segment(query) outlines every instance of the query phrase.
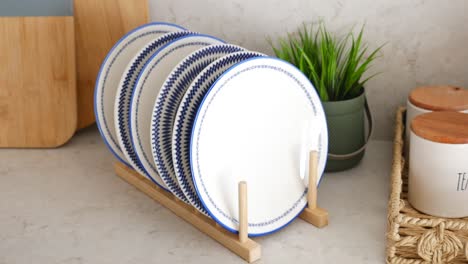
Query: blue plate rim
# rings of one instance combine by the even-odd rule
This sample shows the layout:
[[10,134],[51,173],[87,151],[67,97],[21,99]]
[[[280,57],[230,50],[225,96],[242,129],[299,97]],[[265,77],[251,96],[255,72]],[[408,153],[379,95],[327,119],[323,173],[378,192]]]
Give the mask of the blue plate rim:
[[128,32],[121,38],[117,41],[109,51],[101,64],[95,83],[94,88],[94,103],[93,101],[95,119],[97,124],[98,130],[106,146],[117,159],[129,167],[131,167],[116,151],[110,144],[108,140],[100,123],[102,121],[99,117],[99,113],[97,103],[99,82],[103,71],[106,64],[109,58],[114,51],[121,43],[131,35],[136,32],[147,27],[161,25],[172,26],[182,30],[186,30],[186,29],[178,25],[170,23],[164,22],[152,22],[137,27]]
[[[225,41],[219,38],[206,34],[199,33],[190,31],[190,33],[184,36],[175,39],[167,43],[159,48],[157,52],[156,52],[150,57],[142,68],[135,82],[135,85],[140,82],[143,77],[144,71],[152,64],[154,59],[162,52],[164,51],[171,45],[175,42],[184,40],[184,39],[196,37],[204,37],[213,39],[221,42],[222,43],[226,43]],[[133,89],[130,101],[130,109],[129,114],[130,116],[129,121],[130,119],[129,127],[132,141],[132,145],[136,146],[135,137],[141,142],[140,137],[138,133],[138,129],[136,129],[137,135],[133,133],[134,126],[131,121],[132,120],[131,115],[135,111],[135,104],[138,104],[138,102],[134,102],[137,95],[137,89]],[[162,175],[160,175],[155,163],[154,158],[150,159],[145,156],[144,157],[148,164],[154,165],[154,170],[151,166],[152,171],[156,173],[166,185],[167,185]],[[135,151],[136,156],[140,161],[143,164],[141,155],[138,154],[138,151]],[[166,189],[171,192],[169,185]],[[140,89],[138,96],[141,94],[142,89]],[[183,197],[176,196],[181,199]],[[152,158],[152,152],[151,155]]]
[[[192,59],[196,56],[199,56],[206,53],[207,56],[219,54],[220,56],[213,61],[213,62],[227,55],[237,52],[246,51],[246,49],[236,45],[225,43],[221,44],[215,44],[207,46],[197,50],[190,54],[180,62],[168,76],[168,80],[173,75],[176,70],[180,70],[184,73],[200,63],[200,61],[203,57],[192,62],[192,64],[181,68],[186,61]],[[179,111],[179,103],[174,113],[174,123],[169,134],[170,138],[171,153],[170,158],[172,161],[174,173],[178,183],[183,182],[179,186],[187,198],[186,192],[188,192],[192,198],[188,198],[189,202],[203,213],[207,214],[200,202],[194,188],[192,189],[186,178],[179,179],[175,164],[172,153],[173,142],[172,138],[175,127],[176,116]],[[202,72],[209,67],[211,63],[210,62],[207,66],[197,73],[192,81],[182,93],[181,101],[192,84]],[[152,131],[154,128],[154,123],[155,121],[158,104],[156,101],[152,116]],[[162,88],[158,97],[166,90],[173,88],[176,83],[169,87],[166,87],[167,79]],[[156,145],[157,137],[152,136],[151,140],[152,146]],[[163,102],[158,105],[160,110],[168,103]],[[233,50],[228,53],[220,53],[225,49]],[[190,191],[184,191],[186,187]],[[169,171],[169,167],[165,169]],[[196,204],[200,203],[200,206]]]
[[[126,116],[126,120],[119,120],[119,127],[120,125],[120,121],[122,122],[126,121],[128,126],[129,133],[125,136],[129,139],[129,143],[132,147],[135,158],[128,162],[130,163],[135,162],[139,169],[143,171],[145,175],[149,177],[153,182],[164,190],[169,191],[166,187],[162,185],[154,179],[152,175],[148,172],[146,167],[142,164],[141,160],[137,156],[136,151],[134,147],[134,142],[132,141],[131,122],[130,123],[131,115],[131,101],[133,92],[137,83],[138,77],[146,64],[146,62],[143,64],[138,64],[138,66],[142,66],[141,70],[136,74],[135,83],[130,89],[129,100],[127,103],[129,104],[128,110],[128,114]],[[137,57],[144,53],[148,53],[147,49],[158,42],[165,38],[171,38],[170,40],[165,42],[166,44],[172,41],[181,37],[195,33],[195,32],[184,30],[186,31],[175,31],[166,33],[155,39],[151,41],[142,48],[136,55]],[[165,45],[165,44],[156,48],[155,52]],[[125,153],[126,150],[120,150],[125,154],[129,155],[129,153]],[[148,61],[153,56],[149,56],[146,61]],[[134,58],[132,58],[131,62],[134,62]],[[120,106],[120,100],[119,103]]]
[[[212,85],[208,90],[203,98],[201,103],[198,108],[194,123],[194,127],[199,120],[202,107],[210,93],[214,90],[214,88],[218,82],[222,77],[226,75],[240,65],[255,60],[271,60],[280,61],[289,65],[297,69],[297,67],[290,63],[281,59],[274,57],[268,56],[263,57],[256,57],[247,59],[237,63],[233,65],[220,76]],[[194,184],[195,187],[200,200],[212,218],[219,224],[227,230],[233,233],[238,233],[238,231],[230,227],[225,224],[213,214],[211,210],[206,205],[205,201],[200,194],[198,184]],[[249,236],[254,237],[262,236],[277,232],[289,225],[306,207],[307,202],[300,211],[292,218],[288,222],[281,226],[273,230],[266,232],[254,233],[248,232]],[[190,146],[189,153],[190,151],[190,165],[192,172],[192,176],[194,171],[193,164],[193,156],[192,152],[195,133],[195,129],[192,129],[191,133]],[[321,176],[318,185],[319,186],[323,178],[324,167],[320,173]],[[324,113],[322,103],[315,107],[321,108],[319,112]],[[310,83],[313,88],[311,92],[318,96],[314,86]],[[296,71],[300,74],[307,80],[309,79],[299,70]],[[194,176],[193,179],[194,183],[196,183],[196,179]],[[326,146],[328,149],[328,144]]]

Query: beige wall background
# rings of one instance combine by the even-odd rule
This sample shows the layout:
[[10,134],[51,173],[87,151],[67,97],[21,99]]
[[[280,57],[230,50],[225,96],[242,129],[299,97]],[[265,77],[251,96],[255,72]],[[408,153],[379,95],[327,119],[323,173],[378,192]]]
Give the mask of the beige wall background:
[[356,0],[352,1],[338,0],[226,0],[150,0],[151,20],[177,23],[191,30],[213,35],[246,48],[272,54],[267,38],[277,38],[297,29],[304,22],[313,22],[322,19],[333,32],[343,32],[353,27],[358,28],[365,22],[365,39],[371,48],[387,43],[382,52],[383,57],[374,65],[372,72],[383,72],[367,84],[367,94],[376,122],[375,139],[391,140],[393,132],[393,118],[397,106],[404,104],[409,91],[416,86],[432,84],[451,84],[468,88],[468,1],[464,0],[441,1],[437,0]]

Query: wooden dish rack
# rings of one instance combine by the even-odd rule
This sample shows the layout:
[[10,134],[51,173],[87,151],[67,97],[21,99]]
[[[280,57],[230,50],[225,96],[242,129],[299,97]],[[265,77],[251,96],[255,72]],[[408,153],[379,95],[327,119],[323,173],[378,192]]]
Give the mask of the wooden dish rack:
[[[172,194],[157,186],[149,180],[121,162],[115,163],[115,171],[117,175],[171,211],[175,214],[227,248],[249,263],[259,260],[261,257],[261,245],[248,237],[248,220],[247,209],[248,205],[247,186],[247,182],[239,182],[239,230],[238,234],[234,234],[223,228],[212,219],[201,213],[193,207],[185,203]],[[324,227],[328,225],[328,212],[317,206],[317,186],[316,186],[318,162],[318,153],[311,150],[309,162],[309,182],[307,198],[309,204],[300,215],[303,220],[319,228]]]

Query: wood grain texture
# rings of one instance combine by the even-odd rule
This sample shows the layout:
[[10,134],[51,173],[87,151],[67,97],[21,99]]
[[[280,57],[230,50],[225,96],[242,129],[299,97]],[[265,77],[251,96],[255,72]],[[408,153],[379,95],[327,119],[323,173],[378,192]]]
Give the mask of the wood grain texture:
[[191,206],[183,202],[170,193],[160,188],[150,181],[122,163],[119,162],[115,164],[116,174],[129,183],[171,211],[178,216],[215,240],[245,260],[250,263],[260,259],[261,257],[261,246],[251,239],[247,238],[245,242],[240,242],[238,235],[230,232],[216,224],[216,222],[208,217],[200,213]]
[[433,112],[420,115],[413,119],[411,125],[412,131],[417,135],[423,138],[434,142],[450,144],[468,144],[468,114],[464,113],[449,111],[444,111],[440,112]]
[[411,92],[409,96],[409,100],[412,104],[416,106],[427,110],[436,111],[461,111],[468,110],[468,89],[458,87],[450,86],[425,86],[423,87],[419,87],[415,89]]
[[88,126],[95,122],[93,100],[95,83],[100,66],[108,52],[118,40],[131,30],[138,26],[148,22],[148,0],[74,0],[74,7],[77,62],[77,85],[78,107],[78,129]]
[[75,132],[77,120],[75,55],[74,28],[73,17],[0,17],[0,147],[15,147],[19,148],[28,147],[57,147],[68,141]]

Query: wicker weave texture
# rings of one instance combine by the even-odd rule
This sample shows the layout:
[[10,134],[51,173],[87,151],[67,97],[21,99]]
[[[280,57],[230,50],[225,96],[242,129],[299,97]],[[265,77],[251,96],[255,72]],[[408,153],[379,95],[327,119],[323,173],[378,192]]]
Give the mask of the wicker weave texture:
[[391,194],[389,203],[388,214],[387,246],[386,251],[387,259],[387,263],[411,264],[422,263],[468,263],[468,218],[456,219],[451,219],[435,217],[427,215],[416,210],[410,205],[407,199],[407,189],[408,170],[403,153],[405,114],[406,108],[400,107],[397,112],[394,143],[392,173],[391,178]]

